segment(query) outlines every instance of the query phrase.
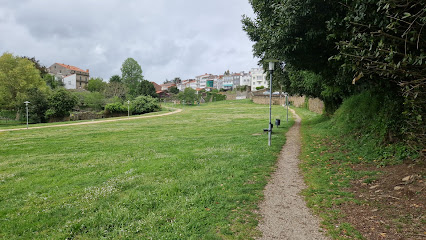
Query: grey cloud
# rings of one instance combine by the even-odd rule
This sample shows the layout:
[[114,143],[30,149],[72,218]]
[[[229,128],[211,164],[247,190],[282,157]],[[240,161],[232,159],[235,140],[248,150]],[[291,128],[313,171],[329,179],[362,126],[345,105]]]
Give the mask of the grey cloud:
[[229,68],[233,71],[247,71],[258,63],[252,56],[252,45],[241,28],[241,14],[253,14],[247,0],[219,0],[215,1],[179,0],[172,1],[162,0],[151,1],[143,0],[130,0],[126,1],[110,0],[99,1],[93,0],[61,1],[45,0],[41,1],[33,0],[8,1],[0,0],[0,32],[8,32],[0,40],[0,53],[8,51],[18,55],[34,56],[47,66],[55,62],[62,62],[84,68],[90,69],[92,76],[99,76],[109,80],[110,75],[119,74],[122,62],[129,57],[136,59],[142,67],[145,77],[152,81],[160,82],[174,77],[191,78],[202,73],[209,72],[219,74]]

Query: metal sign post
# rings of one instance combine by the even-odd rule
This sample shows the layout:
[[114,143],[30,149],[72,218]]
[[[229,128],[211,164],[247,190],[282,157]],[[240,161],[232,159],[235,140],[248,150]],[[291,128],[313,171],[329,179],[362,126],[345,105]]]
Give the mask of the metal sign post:
[[28,130],[28,125],[29,123],[28,118],[29,120],[28,115],[28,111],[29,113],[28,108],[28,104],[31,102],[28,101],[23,102],[26,104],[26,122],[27,128]]

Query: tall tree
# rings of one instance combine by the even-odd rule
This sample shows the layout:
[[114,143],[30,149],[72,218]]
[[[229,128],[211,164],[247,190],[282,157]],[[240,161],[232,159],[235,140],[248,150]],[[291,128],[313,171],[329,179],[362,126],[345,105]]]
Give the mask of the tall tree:
[[142,71],[141,67],[138,63],[137,61],[132,58],[128,58],[123,62],[121,70],[122,74],[122,82],[128,87],[130,95],[135,96],[137,95],[138,87],[143,79]]
[[[346,95],[350,93],[350,81],[344,75],[345,73],[340,71],[340,63],[332,63],[327,60],[339,52],[335,47],[335,42],[329,39],[328,23],[337,16],[344,15],[346,10],[341,4],[337,4],[331,0],[289,0],[285,1],[273,0],[266,2],[262,0],[250,0],[257,17],[253,19],[246,17],[242,17],[243,28],[247,33],[250,39],[255,42],[253,47],[254,55],[262,59],[261,63],[266,67],[265,59],[278,59],[292,66],[293,70],[297,71],[301,70],[310,71],[323,76],[317,79],[322,81],[319,85],[322,89],[319,96],[326,104],[326,108],[330,113],[334,110]],[[282,69],[278,69],[276,74],[283,76]]]
[[4,53],[0,58],[0,106],[4,109],[15,109],[18,114],[23,102],[28,100],[28,89],[38,88],[41,91],[46,92],[48,87],[47,86],[40,76],[39,70],[34,67],[34,63],[27,59],[14,56],[9,53]]
[[30,57],[25,56],[21,58],[27,59],[34,63],[34,67],[40,71],[40,76],[43,78],[47,73],[48,75],[48,70],[46,66],[42,65],[35,57],[30,58]]

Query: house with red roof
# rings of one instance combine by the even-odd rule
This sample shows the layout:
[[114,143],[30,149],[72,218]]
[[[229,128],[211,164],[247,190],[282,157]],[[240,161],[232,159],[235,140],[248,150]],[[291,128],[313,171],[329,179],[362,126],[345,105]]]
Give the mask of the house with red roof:
[[90,80],[90,76],[89,69],[84,70],[74,66],[58,63],[54,63],[48,68],[48,72],[52,75],[56,76],[58,78],[62,79],[66,89],[83,89],[88,83],[89,78]]

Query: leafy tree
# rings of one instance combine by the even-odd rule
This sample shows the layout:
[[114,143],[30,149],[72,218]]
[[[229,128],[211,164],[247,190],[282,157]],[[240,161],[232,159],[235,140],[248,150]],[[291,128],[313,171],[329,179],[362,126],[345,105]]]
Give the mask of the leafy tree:
[[49,102],[49,108],[46,112],[46,118],[57,117],[65,117],[69,116],[70,112],[77,103],[78,102],[77,97],[68,91],[62,88],[56,91],[50,96],[48,100]]
[[426,141],[426,125],[424,121],[426,117],[426,56],[425,52],[426,42],[426,32],[423,28],[426,24],[426,2],[414,0],[393,0],[371,1],[364,0],[357,2],[350,2],[346,5],[348,14],[329,23],[330,30],[338,26],[349,30],[345,32],[336,32],[333,37],[340,52],[334,56],[333,61],[344,61],[342,67],[354,71],[352,83],[358,85],[367,85],[375,90],[387,95],[400,102],[404,107],[403,113],[406,123],[403,130],[413,140],[421,144]]
[[110,77],[112,78],[109,79],[109,83],[113,83],[114,82],[119,83],[123,82],[121,81],[121,77],[118,75],[114,75]]
[[124,99],[127,93],[128,93],[128,89],[123,83],[119,82],[111,82],[107,84],[105,91],[105,97],[109,98],[116,97],[121,98],[119,99]]
[[195,90],[191,88],[185,88],[184,91],[179,93],[178,96],[182,103],[183,101],[187,104],[193,104],[197,99],[197,97],[196,90]]
[[150,82],[146,80],[142,80],[139,85],[138,92],[136,92],[140,95],[146,96],[150,96],[155,98],[158,97],[154,86],[153,83]]
[[39,70],[40,71],[40,75],[42,78],[46,75],[48,74],[48,70],[46,66],[42,65],[39,61],[40,60],[35,59],[35,57],[30,58],[30,57],[25,56],[21,58],[26,59],[27,59],[32,62],[33,62],[35,68]]
[[28,101],[30,102],[29,107],[29,120],[34,123],[39,123],[46,122],[46,118],[45,114],[49,107],[48,97],[48,93],[41,90],[37,88],[33,88],[28,90],[28,97],[29,95]]
[[[260,57],[265,70],[267,64],[264,59],[278,59],[291,66],[291,71],[310,71],[322,76],[321,81],[319,95],[317,96],[325,102],[326,108],[329,112],[333,112],[345,96],[349,95],[353,90],[347,77],[350,73],[342,71],[340,69],[341,62],[329,62],[328,59],[338,53],[338,49],[335,48],[335,42],[329,38],[330,33],[328,23],[334,18],[341,15],[345,15],[347,10],[343,5],[331,0],[294,0],[282,1],[274,0],[267,2],[260,0],[250,0],[253,8],[257,15],[256,19],[251,19],[247,17],[243,17],[242,21],[244,30],[255,43],[253,47],[254,55]],[[282,67],[274,71],[275,79],[282,82],[281,84],[273,84],[273,86],[286,86],[285,79],[286,80]],[[341,29],[336,27],[336,31],[341,31]],[[334,93],[331,97],[330,93]]]
[[169,88],[169,92],[174,94],[178,94],[179,93],[179,89],[175,86],[173,86]]
[[28,91],[31,89],[36,88],[43,92],[46,92],[48,88],[40,76],[40,72],[34,67],[34,63],[27,59],[24,59],[20,57],[16,57],[9,53],[4,53],[0,58],[0,106],[4,109],[13,110],[13,109],[17,111],[17,118],[19,115],[19,111],[22,107],[22,103],[29,99]]
[[158,102],[158,100],[150,96],[140,96],[136,98],[131,102],[132,110],[132,112],[136,114],[140,114],[152,112],[161,110],[161,108]]
[[141,66],[137,63],[137,61],[132,58],[127,58],[122,65],[121,71],[122,73],[122,82],[128,87],[130,95],[135,96],[137,95],[139,85],[143,78]]
[[90,78],[88,82],[87,89],[88,90],[91,92],[102,92],[106,89],[107,83],[102,80],[104,79],[100,78]]

